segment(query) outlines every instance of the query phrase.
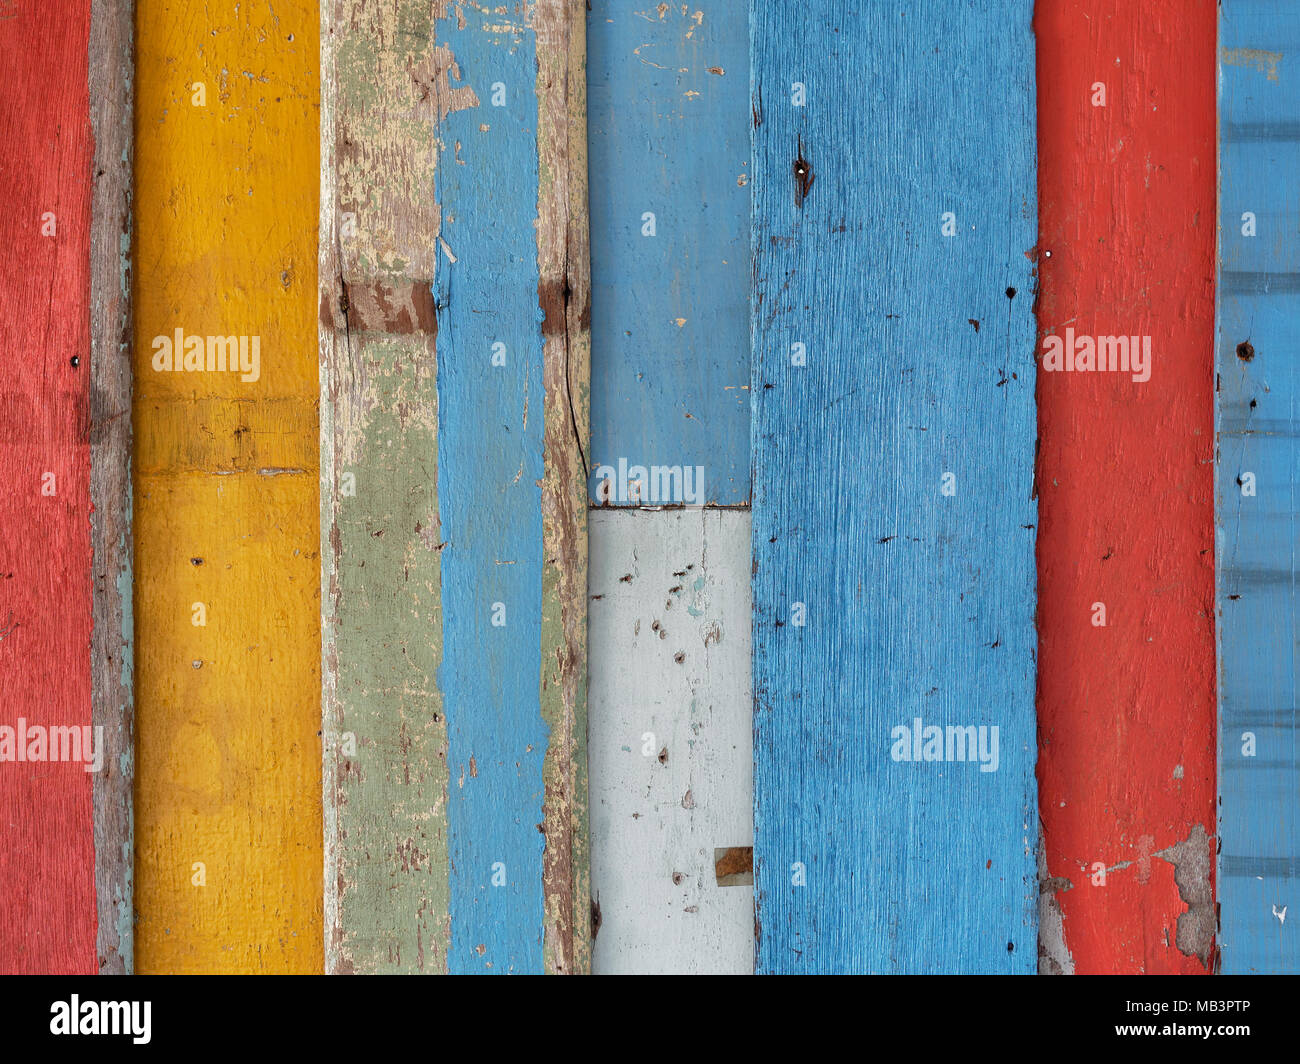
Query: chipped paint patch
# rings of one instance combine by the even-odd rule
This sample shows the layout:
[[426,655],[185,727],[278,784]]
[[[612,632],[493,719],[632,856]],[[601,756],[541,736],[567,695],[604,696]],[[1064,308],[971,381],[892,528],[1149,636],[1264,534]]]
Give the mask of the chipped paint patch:
[[1283,53],[1254,48],[1231,48],[1223,47],[1220,51],[1220,59],[1225,65],[1245,67],[1263,73],[1269,81],[1278,81],[1279,77],[1278,67],[1284,57]]
[[1065,877],[1051,877],[1048,870],[1045,851],[1040,838],[1038,852],[1039,912],[1038,971],[1040,975],[1075,975],[1074,960],[1067,945],[1063,917],[1056,894],[1073,889],[1073,883]]
[[1186,956],[1196,956],[1203,965],[1209,965],[1216,929],[1215,907],[1212,891],[1212,840],[1202,825],[1196,824],[1187,838],[1154,854],[1174,866],[1175,882],[1181,899],[1188,908],[1177,919],[1176,946]]

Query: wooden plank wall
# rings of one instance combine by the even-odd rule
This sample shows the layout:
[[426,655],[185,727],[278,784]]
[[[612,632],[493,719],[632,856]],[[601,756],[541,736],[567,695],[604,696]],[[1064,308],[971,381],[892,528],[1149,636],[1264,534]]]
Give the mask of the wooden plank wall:
[[[742,973],[753,971],[751,694],[749,640],[749,198],[750,186],[748,13],[745,4],[708,0],[686,6],[594,0],[588,17],[592,252],[592,426],[590,494],[597,511],[591,525],[591,889],[598,921],[592,965],[598,974],[645,971]],[[654,466],[683,473],[675,491],[661,492]],[[645,469],[646,491],[636,492],[637,466]]]
[[[137,697],[136,958],[139,972],[316,972],[322,969],[321,807],[316,296],[319,8],[307,0],[220,7],[197,0],[139,0],[137,7],[136,211],[135,457]],[[201,356],[182,344],[178,370],[163,360],[179,329],[182,337],[245,338],[246,357],[237,371],[217,368],[217,346],[204,338]]]
[[1207,971],[1214,928],[1210,863],[1214,785],[1213,734],[1212,349],[1214,205],[1214,1],[1055,0],[1038,5],[1040,368],[1052,337],[1149,336],[1149,380],[1142,373],[1039,370],[1039,661],[1040,806],[1044,837],[1043,972],[1192,973]]
[[0,265],[0,462],[5,488],[0,498],[0,667],[5,693],[0,715],[0,968],[5,973],[92,973],[98,971],[94,794],[98,789],[83,740],[94,742],[90,662],[92,595],[90,396],[92,388],[90,298],[92,136],[88,80],[89,2],[51,5],[0,4],[0,75],[9,89],[0,96],[0,192],[6,253]]
[[[0,679],[0,972],[884,972],[1201,973],[1293,971],[1296,816],[1292,416],[1297,204],[1283,181],[1300,163],[1292,55],[1300,22],[1266,0],[1003,0],[979,10],[935,0],[845,14],[830,0],[799,5],[540,0],[508,9],[436,0],[292,0],[217,8],[197,0],[0,0],[0,71],[24,92],[0,96],[7,257],[0,267],[0,469]],[[1088,373],[1073,354],[1122,335],[1150,361]],[[61,726],[88,740],[76,758],[33,746],[33,729]],[[1215,321],[1215,34],[1219,87],[1218,328]],[[587,780],[587,610],[591,610],[591,781]],[[1217,615],[1218,780],[1214,754]]]
[[1300,524],[1297,512],[1297,401],[1296,330],[1300,320],[1300,200],[1294,184],[1300,168],[1300,103],[1296,54],[1300,46],[1300,14],[1294,7],[1252,0],[1225,0],[1219,11],[1219,243],[1216,419],[1219,655],[1219,813],[1218,890],[1221,964],[1224,973],[1294,973],[1300,966],[1295,888],[1300,857],[1300,771],[1296,741],[1296,678],[1297,598],[1295,550]]
[[972,6],[922,1],[900,9],[868,4],[850,17],[829,0],[797,6],[751,3],[756,284],[753,307],[755,862],[760,972],[1028,972],[1036,968],[1034,541],[1034,248],[1036,236],[1034,43],[1029,0]]
[[586,839],[585,471],[588,343],[583,5],[573,0],[545,0],[511,14],[458,4],[334,0],[323,8],[326,65],[322,132],[321,393],[327,971],[582,972],[590,967]]

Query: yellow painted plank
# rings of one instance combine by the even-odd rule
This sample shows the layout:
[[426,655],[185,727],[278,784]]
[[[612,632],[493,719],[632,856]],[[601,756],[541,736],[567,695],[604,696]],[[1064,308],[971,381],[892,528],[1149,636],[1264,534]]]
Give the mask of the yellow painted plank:
[[[137,693],[136,954],[137,972],[315,972],[323,969],[322,939],[316,290],[319,8],[307,0],[216,4],[189,0],[137,0],[135,460]],[[177,328],[187,337],[248,337],[247,373],[216,369],[219,345],[204,344],[203,368],[158,369]]]

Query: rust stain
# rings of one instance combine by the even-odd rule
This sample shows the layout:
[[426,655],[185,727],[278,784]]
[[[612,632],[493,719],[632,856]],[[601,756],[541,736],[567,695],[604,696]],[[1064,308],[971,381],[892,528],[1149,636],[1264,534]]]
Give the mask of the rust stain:
[[320,304],[320,320],[322,324],[346,332],[370,332],[406,336],[420,334],[437,337],[437,320],[431,282],[419,281],[389,283],[381,281],[343,283],[341,292],[335,300],[322,293]]
[[718,886],[730,886],[753,885],[753,846],[715,849],[715,878]]
[[792,166],[795,183],[795,206],[801,210],[809,194],[815,179],[815,175],[810,161],[806,158],[801,140],[800,140],[797,154]]

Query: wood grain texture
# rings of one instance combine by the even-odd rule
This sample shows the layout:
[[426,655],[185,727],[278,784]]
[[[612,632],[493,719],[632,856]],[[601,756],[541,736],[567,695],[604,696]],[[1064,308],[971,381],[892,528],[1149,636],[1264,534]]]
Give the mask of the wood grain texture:
[[[319,577],[317,295],[319,10],[306,0],[221,7],[196,0],[138,0],[137,15],[135,358],[135,477],[137,690],[136,967],[139,972],[309,973],[323,969]],[[155,369],[155,337],[171,338],[177,328],[192,336],[249,337],[259,339],[259,372]]]
[[[1036,953],[1035,758],[1033,249],[1036,239],[1032,3],[1022,0],[980,6],[923,1],[902,8],[814,1],[796,7],[751,3],[756,277],[753,310],[755,862],[760,972],[1032,972]],[[910,731],[944,728],[935,762],[932,732],[914,750]],[[985,756],[956,760],[983,728]],[[944,212],[955,213],[955,236],[943,236]],[[982,99],[995,86],[998,106]]]
[[584,465],[589,375],[583,4],[550,0],[504,12],[472,5],[337,0],[326,8],[322,139],[321,396],[327,971],[580,972],[590,968],[586,838],[586,510]]
[[129,974],[133,969],[133,913],[134,659],[131,497],[131,267],[134,41],[134,0],[92,0],[88,53],[90,115],[94,144],[90,246],[90,481],[93,600],[91,667],[93,725],[102,729],[103,769],[94,776],[94,819],[98,970],[104,974]]
[[750,515],[745,511],[595,511],[591,518],[590,639],[591,669],[592,889],[600,919],[592,954],[595,974],[751,974],[754,967],[754,911],[752,881],[742,866],[729,885],[719,884],[716,852],[753,848],[753,764],[751,658]]
[[436,123],[452,108],[471,106],[472,92],[450,85],[454,56],[436,37],[428,3],[418,1],[331,0],[322,5],[321,239],[321,498],[326,970],[331,973],[446,972],[448,940],[447,774],[445,708],[435,680],[442,650],[441,551],[437,490],[436,316],[415,309],[425,299],[430,312],[440,219],[438,203],[430,194],[440,156]]
[[1297,592],[1295,546],[1300,529],[1297,493],[1298,446],[1296,335],[1300,320],[1300,200],[1294,186],[1300,163],[1300,67],[1300,13],[1294,7],[1251,0],[1226,0],[1219,8],[1219,232],[1216,426],[1219,679],[1219,846],[1217,859],[1221,970],[1225,973],[1295,973],[1300,967],[1297,878],[1300,867],[1299,762],[1297,758]]
[[[0,97],[0,195],[5,253],[0,264],[0,455],[0,670],[5,693],[0,718],[0,971],[8,973],[91,973],[98,972],[93,774],[73,747],[100,718],[93,716],[89,650],[92,644],[91,442],[90,287],[92,140],[87,59],[92,8],[85,0],[54,4],[0,3],[0,76],[8,88]],[[45,742],[24,741],[37,729],[74,728],[56,756]]]
[[545,850],[543,860],[544,928],[544,971],[557,974],[587,974],[591,968],[591,931],[587,743],[587,604],[588,558],[586,454],[590,447],[590,240],[588,218],[586,0],[540,0],[536,9],[538,189],[537,252],[543,339],[543,481],[541,487],[543,549],[540,708],[549,733],[543,768]]
[[[591,330],[598,355],[593,368],[592,477],[601,466],[703,467],[703,497],[687,501],[735,505],[749,502],[749,353],[748,336],[750,171],[748,19],[746,5],[732,0],[703,0],[689,5],[629,3],[625,0],[594,0],[590,5],[590,109],[592,257],[594,284]],[[593,501],[601,501],[600,482],[589,485]],[[611,505],[636,505],[636,499],[614,497]],[[654,234],[647,235],[647,214],[653,214]]]
[[1214,930],[1210,863],[1214,786],[1211,454],[1214,206],[1213,1],[1128,4],[1107,0],[1058,0],[1038,5],[1040,339],[1066,334],[1150,336],[1150,379],[1114,372],[1039,372],[1039,440],[1040,805],[1045,846],[1044,926],[1059,921],[1064,939],[1044,947],[1043,972],[1188,974],[1206,971]]

